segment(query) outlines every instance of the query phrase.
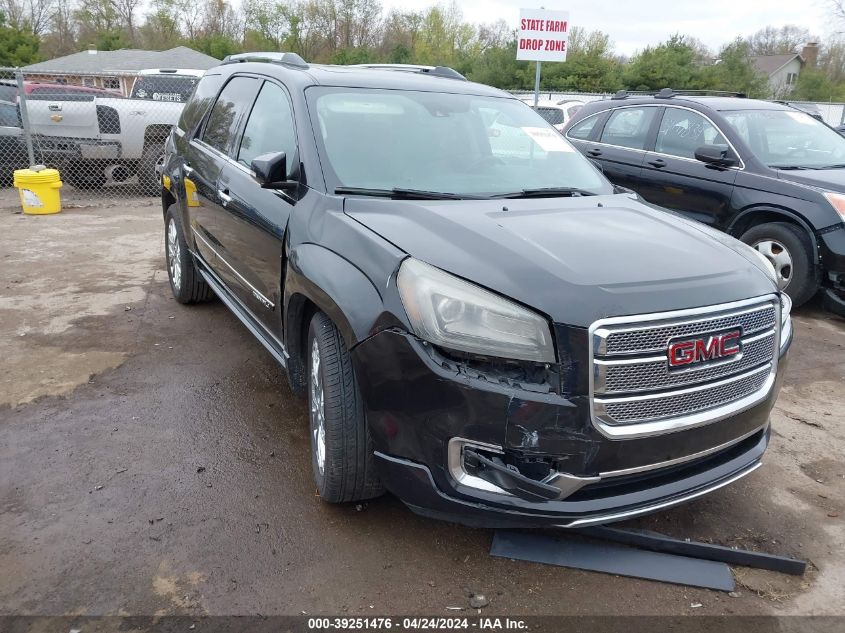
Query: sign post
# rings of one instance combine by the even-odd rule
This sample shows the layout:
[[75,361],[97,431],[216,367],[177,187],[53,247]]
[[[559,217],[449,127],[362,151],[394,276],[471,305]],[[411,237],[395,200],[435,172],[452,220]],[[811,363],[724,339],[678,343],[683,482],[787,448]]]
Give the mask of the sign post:
[[523,60],[536,61],[534,108],[538,106],[541,69],[541,63],[545,61],[564,62],[566,58],[568,47],[569,23],[569,11],[559,11],[540,9],[520,9],[520,21],[518,33],[517,60]]

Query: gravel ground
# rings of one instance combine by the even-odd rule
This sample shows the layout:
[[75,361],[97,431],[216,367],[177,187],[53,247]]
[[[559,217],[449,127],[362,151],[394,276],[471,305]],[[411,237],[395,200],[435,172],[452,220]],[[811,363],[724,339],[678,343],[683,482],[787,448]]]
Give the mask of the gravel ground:
[[845,467],[842,456],[845,445],[845,322],[809,306],[795,314],[796,334],[787,379],[772,417],[774,436],[763,467],[736,484],[687,505],[630,523],[678,536],[802,557],[812,562],[804,578],[735,567],[737,595],[492,558],[487,553],[493,533],[419,518],[390,496],[362,505],[328,506],[316,497],[311,478],[305,404],[290,394],[282,372],[267,353],[220,303],[185,308],[171,298],[163,265],[163,225],[157,201],[147,199],[93,200],[68,188],[64,213],[40,217],[17,215],[14,191],[0,190],[0,359],[0,614],[156,615],[168,614],[455,614],[447,606],[469,607],[469,594],[484,593],[490,601],[485,614],[845,614]]

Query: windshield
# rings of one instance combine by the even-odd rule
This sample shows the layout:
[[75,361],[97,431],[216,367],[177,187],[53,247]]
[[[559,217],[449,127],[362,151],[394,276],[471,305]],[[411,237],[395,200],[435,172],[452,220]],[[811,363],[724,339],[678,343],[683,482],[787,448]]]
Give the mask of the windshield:
[[613,193],[613,186],[554,129],[527,105],[513,99],[412,91],[314,87],[307,90],[309,105],[322,162],[330,190],[342,187],[387,190],[399,188],[473,196],[493,196],[530,189],[571,188],[588,193],[603,194]]
[[161,74],[159,75],[141,75],[134,81],[131,98],[136,99],[144,99],[158,101],[187,102],[200,78],[194,76],[170,74]]
[[840,134],[803,112],[784,110],[741,110],[722,112],[723,116],[750,148],[756,157],[770,167],[792,169],[817,169],[842,165],[845,161],[845,139]]

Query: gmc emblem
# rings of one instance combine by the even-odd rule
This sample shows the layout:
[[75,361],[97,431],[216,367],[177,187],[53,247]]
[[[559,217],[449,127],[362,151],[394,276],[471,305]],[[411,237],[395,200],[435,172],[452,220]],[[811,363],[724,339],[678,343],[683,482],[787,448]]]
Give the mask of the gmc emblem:
[[701,362],[711,361],[736,355],[741,351],[741,330],[733,330],[728,332],[712,335],[706,338],[689,339],[669,344],[668,352],[668,360],[670,368],[682,367]]

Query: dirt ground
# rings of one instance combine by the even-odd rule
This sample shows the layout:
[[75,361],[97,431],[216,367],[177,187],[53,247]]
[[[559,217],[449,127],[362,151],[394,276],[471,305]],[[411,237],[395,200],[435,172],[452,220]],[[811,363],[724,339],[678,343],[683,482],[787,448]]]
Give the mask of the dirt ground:
[[682,537],[803,557],[812,563],[803,578],[736,567],[737,595],[493,558],[487,555],[493,533],[419,518],[390,496],[362,505],[329,506],[316,498],[310,472],[306,408],[289,391],[281,369],[221,303],[185,308],[171,298],[163,265],[163,221],[155,200],[130,199],[95,202],[67,190],[65,212],[42,218],[17,214],[13,191],[0,190],[0,571],[0,614],[76,615],[233,614],[455,614],[446,607],[468,607],[468,593],[484,593],[490,601],[488,614],[845,614],[845,322],[807,306],[795,314],[796,334],[787,379],[772,417],[775,436],[762,468],[734,485],[682,507],[630,523]]

